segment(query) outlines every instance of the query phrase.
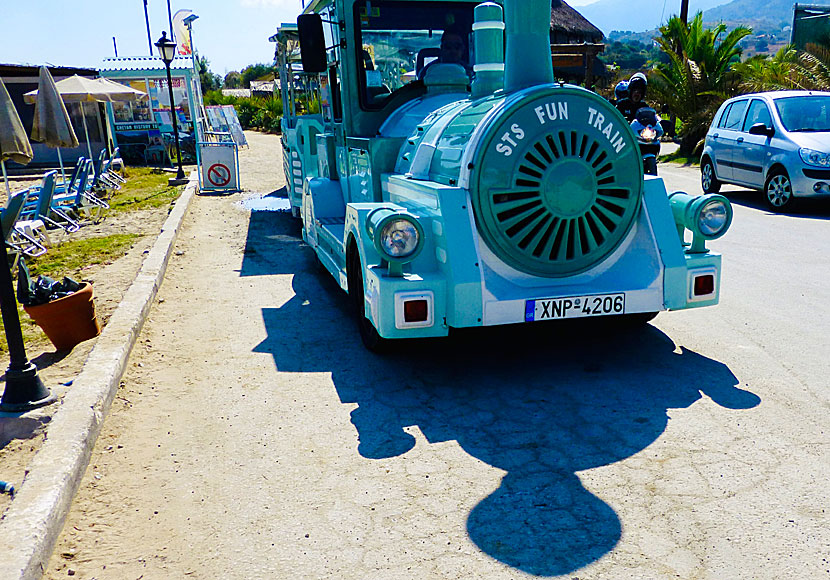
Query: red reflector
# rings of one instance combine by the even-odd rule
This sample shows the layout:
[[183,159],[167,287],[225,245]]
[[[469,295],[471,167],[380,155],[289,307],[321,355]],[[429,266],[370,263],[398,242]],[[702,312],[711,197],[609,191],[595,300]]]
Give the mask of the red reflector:
[[416,300],[405,301],[403,306],[404,308],[404,321],[407,323],[420,322],[424,322],[428,320],[428,305],[427,300],[420,299]]
[[694,280],[694,296],[701,296],[713,294],[715,290],[715,282],[714,275],[710,274],[705,275],[696,276]]

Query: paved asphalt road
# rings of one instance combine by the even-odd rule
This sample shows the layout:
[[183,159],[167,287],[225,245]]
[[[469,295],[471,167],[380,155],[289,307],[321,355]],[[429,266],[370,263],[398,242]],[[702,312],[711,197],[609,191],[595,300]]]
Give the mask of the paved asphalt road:
[[[317,268],[284,212],[242,212],[227,198],[198,198],[180,242],[183,255],[172,266],[142,340],[153,347],[136,353],[124,396],[131,403],[109,420],[105,442],[127,451],[97,450],[93,462],[101,480],[87,479],[56,555],[74,548],[83,578],[163,578],[512,579],[519,578],[761,580],[830,578],[830,453],[827,358],[830,311],[830,206],[815,206],[799,215],[773,215],[761,207],[756,193],[728,193],[736,208],[733,230],[710,246],[724,254],[722,301],[718,307],[659,315],[650,326],[626,332],[593,323],[466,332],[450,340],[409,345],[395,355],[377,357],[362,350],[343,295]],[[700,191],[696,171],[665,164],[659,168],[670,190]],[[111,505],[129,506],[114,517]],[[140,467],[143,478],[128,479]]]

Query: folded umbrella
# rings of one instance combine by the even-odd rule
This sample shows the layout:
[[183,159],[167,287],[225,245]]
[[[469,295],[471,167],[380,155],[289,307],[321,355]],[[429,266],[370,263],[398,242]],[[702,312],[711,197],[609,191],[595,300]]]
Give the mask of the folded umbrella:
[[57,149],[62,175],[65,182],[65,173],[60,153],[60,147],[77,147],[79,142],[73,128],[69,117],[54,80],[46,67],[40,67],[38,90],[36,92],[34,122],[31,135],[32,139],[43,143],[50,147]]
[[11,194],[6,173],[5,162],[8,159],[24,165],[29,163],[33,157],[32,148],[10,96],[0,79],[0,163],[8,195]]

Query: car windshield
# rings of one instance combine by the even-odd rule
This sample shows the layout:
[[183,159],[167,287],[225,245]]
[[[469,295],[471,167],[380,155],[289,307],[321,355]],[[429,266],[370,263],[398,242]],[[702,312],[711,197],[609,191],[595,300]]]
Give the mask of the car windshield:
[[776,109],[786,130],[792,132],[830,132],[830,96],[808,95],[810,96],[801,96],[781,98],[775,100]]
[[433,61],[455,62],[469,69],[469,37],[472,25],[474,2],[430,2],[414,3],[410,1],[372,0],[357,3],[355,16],[360,34],[358,64],[362,70],[360,81],[363,108],[374,109],[381,108],[394,92],[420,77],[419,73]]

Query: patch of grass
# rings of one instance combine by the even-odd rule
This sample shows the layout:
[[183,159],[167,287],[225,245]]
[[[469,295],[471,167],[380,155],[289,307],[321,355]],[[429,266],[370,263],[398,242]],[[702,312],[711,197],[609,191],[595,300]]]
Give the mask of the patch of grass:
[[[84,270],[90,266],[110,263],[121,257],[141,235],[136,234],[116,234],[111,236],[74,240],[70,240],[49,249],[47,253],[37,258],[26,258],[32,278],[42,275],[58,280],[66,276],[80,281]],[[40,329],[29,317],[19,304],[18,313],[25,343],[42,344],[47,339]],[[8,352],[4,331],[0,336],[0,353]]]
[[700,161],[700,157],[696,155],[689,156],[681,155],[678,150],[672,153],[664,155],[660,155],[659,160],[661,162],[671,162],[686,165],[699,165]]
[[137,167],[126,168],[127,183],[122,185],[121,189],[115,192],[109,200],[110,212],[132,211],[162,207],[170,204],[178,198],[181,192],[182,187],[169,187],[168,182],[170,174],[155,168]]
[[27,263],[32,276],[44,275],[56,279],[61,279],[65,276],[72,277],[79,276],[85,268],[95,265],[107,264],[124,255],[127,249],[131,247],[136,239],[142,237],[138,234],[115,234],[110,236],[66,241],[58,246],[49,249],[47,253],[37,258],[28,258]]

